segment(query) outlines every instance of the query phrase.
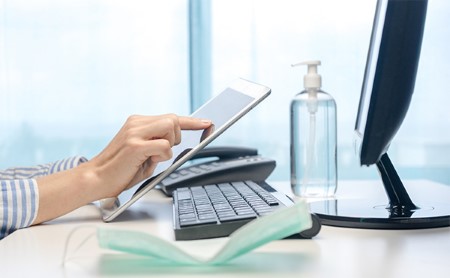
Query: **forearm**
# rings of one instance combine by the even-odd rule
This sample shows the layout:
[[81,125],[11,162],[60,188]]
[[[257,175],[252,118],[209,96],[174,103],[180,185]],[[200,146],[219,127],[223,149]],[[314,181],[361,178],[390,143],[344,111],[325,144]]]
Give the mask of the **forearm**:
[[91,202],[97,200],[95,188],[98,183],[95,173],[90,168],[87,164],[83,164],[75,168],[39,178],[37,181],[39,192],[39,206],[36,218],[33,224],[38,224],[55,218],[65,214]]
[[[51,175],[56,175],[57,173],[71,169],[86,161],[86,159],[80,156],[76,156],[51,163],[28,167],[16,167],[10,168],[0,171],[0,239],[18,229],[27,227],[34,223],[38,223],[36,220],[40,205],[51,207],[52,203],[48,204],[48,201],[40,202],[41,197],[47,196],[47,192],[42,196],[40,194],[37,180],[44,176]],[[59,184],[54,186],[64,186],[64,181]]]

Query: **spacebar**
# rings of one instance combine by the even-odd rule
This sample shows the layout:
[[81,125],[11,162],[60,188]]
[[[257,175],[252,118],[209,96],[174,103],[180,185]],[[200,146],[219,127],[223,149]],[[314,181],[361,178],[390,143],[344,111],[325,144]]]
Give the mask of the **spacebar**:
[[215,218],[213,219],[198,220],[184,221],[180,220],[180,227],[184,227],[200,225],[209,224],[216,224],[217,222],[217,220]]
[[222,222],[228,222],[242,220],[249,219],[253,219],[257,217],[256,214],[249,214],[245,215],[241,215],[225,216],[220,217],[219,215],[219,220]]

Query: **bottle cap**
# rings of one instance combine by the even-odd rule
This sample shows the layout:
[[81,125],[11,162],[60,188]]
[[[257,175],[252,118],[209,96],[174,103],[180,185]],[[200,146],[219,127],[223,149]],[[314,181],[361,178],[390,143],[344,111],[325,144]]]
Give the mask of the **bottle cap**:
[[321,77],[318,73],[318,66],[322,64],[319,60],[314,60],[312,61],[307,61],[294,64],[290,65],[293,67],[302,65],[306,65],[308,66],[306,75],[304,75],[304,86],[306,89],[311,88],[315,88],[317,89],[321,87]]

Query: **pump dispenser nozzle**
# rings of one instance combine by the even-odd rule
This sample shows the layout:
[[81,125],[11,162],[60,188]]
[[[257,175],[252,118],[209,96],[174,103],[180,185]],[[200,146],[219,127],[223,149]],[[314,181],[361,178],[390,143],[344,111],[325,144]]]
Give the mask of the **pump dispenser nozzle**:
[[308,93],[309,97],[308,105],[308,109],[311,114],[317,113],[317,92],[321,86],[321,77],[318,73],[317,67],[322,63],[318,60],[314,60],[312,61],[307,61],[290,65],[293,67],[301,65],[306,65],[308,66],[306,75],[304,75],[304,87]]
[[318,73],[318,66],[322,64],[319,60],[316,60],[312,61],[307,61],[294,64],[290,66],[294,67],[302,65],[306,65],[308,66],[307,73],[304,77],[304,85],[305,89],[314,88],[319,89],[321,86],[321,77]]

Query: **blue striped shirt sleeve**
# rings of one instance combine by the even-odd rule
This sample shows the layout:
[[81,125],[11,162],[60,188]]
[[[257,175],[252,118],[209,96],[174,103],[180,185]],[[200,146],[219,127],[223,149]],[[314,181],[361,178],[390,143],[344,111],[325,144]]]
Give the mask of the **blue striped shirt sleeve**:
[[0,171],[0,240],[17,229],[30,226],[36,218],[39,205],[39,193],[36,178],[73,168],[86,161],[85,157],[77,156],[47,164],[39,165],[32,167],[15,167]]

